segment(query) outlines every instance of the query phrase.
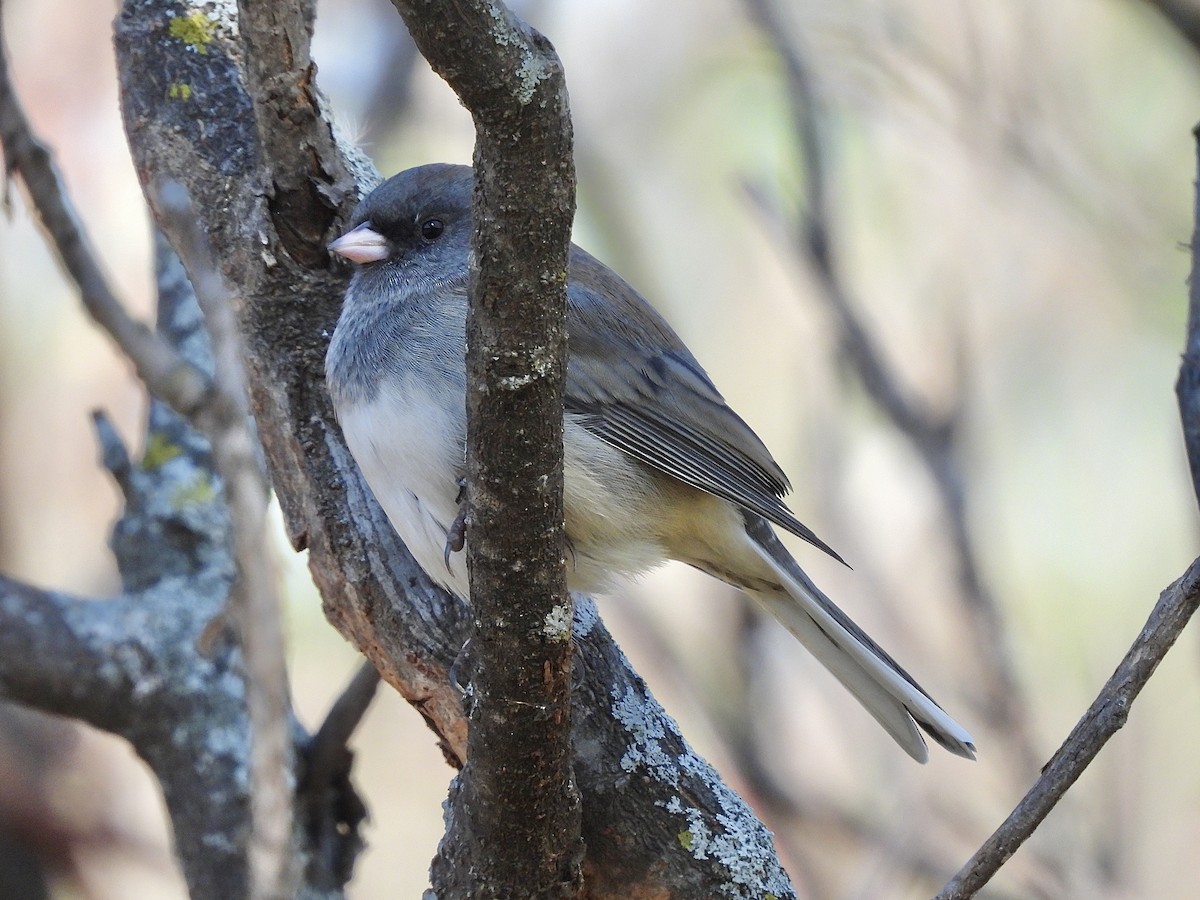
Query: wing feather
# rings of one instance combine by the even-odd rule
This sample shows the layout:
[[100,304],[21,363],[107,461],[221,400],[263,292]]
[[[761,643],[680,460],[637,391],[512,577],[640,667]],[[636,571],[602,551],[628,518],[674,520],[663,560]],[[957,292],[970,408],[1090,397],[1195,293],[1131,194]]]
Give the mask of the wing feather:
[[570,346],[565,408],[588,431],[637,459],[692,486],[728,500],[767,519],[841,560],[840,556],[795,517],[780,498],[791,489],[786,476],[752,429],[730,408],[697,361],[667,323],[622,279],[579,248],[573,248],[567,324]]

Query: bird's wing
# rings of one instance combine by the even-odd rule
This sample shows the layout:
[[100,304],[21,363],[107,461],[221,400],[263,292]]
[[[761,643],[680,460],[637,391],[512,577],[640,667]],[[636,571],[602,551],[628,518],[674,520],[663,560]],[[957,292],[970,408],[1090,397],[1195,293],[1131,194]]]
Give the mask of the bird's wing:
[[730,501],[773,522],[837,558],[842,559],[792,514],[780,498],[791,488],[786,477],[758,436],[727,404],[697,361],[667,323],[619,276],[580,249],[572,248],[567,324],[570,347],[565,407],[585,429],[631,456],[690,485]]

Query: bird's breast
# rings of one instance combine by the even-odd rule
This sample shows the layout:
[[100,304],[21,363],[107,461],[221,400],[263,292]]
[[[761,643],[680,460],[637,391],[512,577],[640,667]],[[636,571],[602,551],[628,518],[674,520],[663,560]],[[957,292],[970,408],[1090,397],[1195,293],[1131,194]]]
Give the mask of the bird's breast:
[[349,447],[371,489],[416,561],[433,579],[461,597],[469,596],[463,554],[453,554],[449,571],[443,557],[447,533],[458,512],[458,482],[464,468],[465,420],[463,397],[445,397],[447,385],[425,384],[415,378],[385,381],[370,399],[362,399],[339,409],[339,418]]

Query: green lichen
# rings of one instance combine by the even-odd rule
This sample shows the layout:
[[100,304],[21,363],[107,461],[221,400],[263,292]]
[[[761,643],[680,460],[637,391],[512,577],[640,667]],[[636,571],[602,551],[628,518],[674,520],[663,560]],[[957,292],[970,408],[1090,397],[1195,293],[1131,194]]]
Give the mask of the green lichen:
[[181,485],[173,491],[170,499],[173,508],[180,509],[193,505],[204,505],[212,502],[215,496],[215,488],[212,479],[203,474],[199,474],[188,484]]
[[677,838],[682,848],[690,852],[693,847],[693,836],[690,829],[678,833]]
[[191,99],[192,95],[192,89],[190,85],[186,83],[175,82],[170,84],[168,90],[168,98],[182,100],[186,101]]
[[168,31],[171,36],[185,43],[188,47],[201,54],[206,54],[208,46],[213,40],[216,32],[216,25],[209,17],[198,11],[193,11],[184,16],[178,16],[171,19],[168,26]]
[[156,471],[168,461],[177,457],[182,453],[182,448],[158,432],[151,434],[141,461],[141,468],[148,472]]

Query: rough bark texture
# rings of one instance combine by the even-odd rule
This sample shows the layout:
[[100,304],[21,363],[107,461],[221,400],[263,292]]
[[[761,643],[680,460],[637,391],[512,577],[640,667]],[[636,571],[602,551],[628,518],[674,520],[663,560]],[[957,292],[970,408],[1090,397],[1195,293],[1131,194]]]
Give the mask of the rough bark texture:
[[[185,191],[227,284],[236,288],[238,323],[246,346],[248,388],[272,479],[294,546],[306,549],[329,619],[428,720],[452,765],[461,766],[467,754],[467,722],[447,671],[467,635],[467,608],[433,586],[413,563],[361,480],[339,432],[324,389],[322,361],[348,272],[331,268],[323,247],[358,196],[378,178],[368,163],[336,140],[320,107],[307,57],[307,12],[276,10],[283,37],[245,35],[261,23],[221,18],[227,6],[175,0],[125,0],[116,23],[122,110],[136,168],[152,208],[174,245],[183,242],[163,213],[163,191]],[[588,896],[793,896],[765,828],[688,746],[606,634],[587,599],[575,617],[577,653],[572,731],[586,847],[583,870]],[[65,599],[38,613],[24,587],[5,582],[0,590],[1,690],[37,708],[82,715],[84,696],[95,724],[123,734],[124,716],[154,703],[154,720],[173,714],[181,726],[171,733],[127,733],[162,779],[185,867],[195,896],[244,895],[246,796],[229,794],[230,786],[245,785],[245,770],[212,769],[215,783],[197,781],[198,760],[221,721],[211,709],[221,694],[192,697],[209,705],[187,708],[162,680],[182,664],[169,641],[139,642],[137,626],[161,611],[141,594],[124,604],[78,606]],[[179,617],[180,643],[196,665],[218,665],[212,656],[196,656],[197,640],[211,653],[224,647],[221,630],[204,631],[220,604],[204,615],[197,604],[195,617]],[[60,671],[78,616],[97,617],[70,673]],[[246,46],[286,61],[274,79],[261,65],[250,81],[242,64]],[[169,585],[176,592],[206,588],[190,568]],[[337,858],[346,872],[347,852],[305,845],[311,860]],[[301,154],[276,158],[278,127]],[[309,868],[305,891],[337,882],[335,873],[317,877]],[[313,834],[323,829],[306,805],[297,815]],[[233,842],[228,855],[213,850],[208,832]],[[152,535],[138,535],[133,546],[164,552]],[[256,98],[247,84],[267,82],[271,90]],[[189,750],[172,756],[173,742],[182,733]],[[151,680],[129,676],[125,662]]]
[[562,436],[567,258],[574,208],[574,178],[569,111],[562,68],[550,42],[514,17],[502,4],[480,0],[455,4],[396,1],[420,51],[456,92],[474,117],[476,186],[470,306],[467,325],[467,496],[470,514],[467,547],[474,623],[470,646],[470,721],[467,764],[453,786],[446,814],[447,829],[432,870],[434,892],[444,897],[577,896],[581,887],[580,807],[572,772],[570,738],[571,602],[565,585],[562,483]]

